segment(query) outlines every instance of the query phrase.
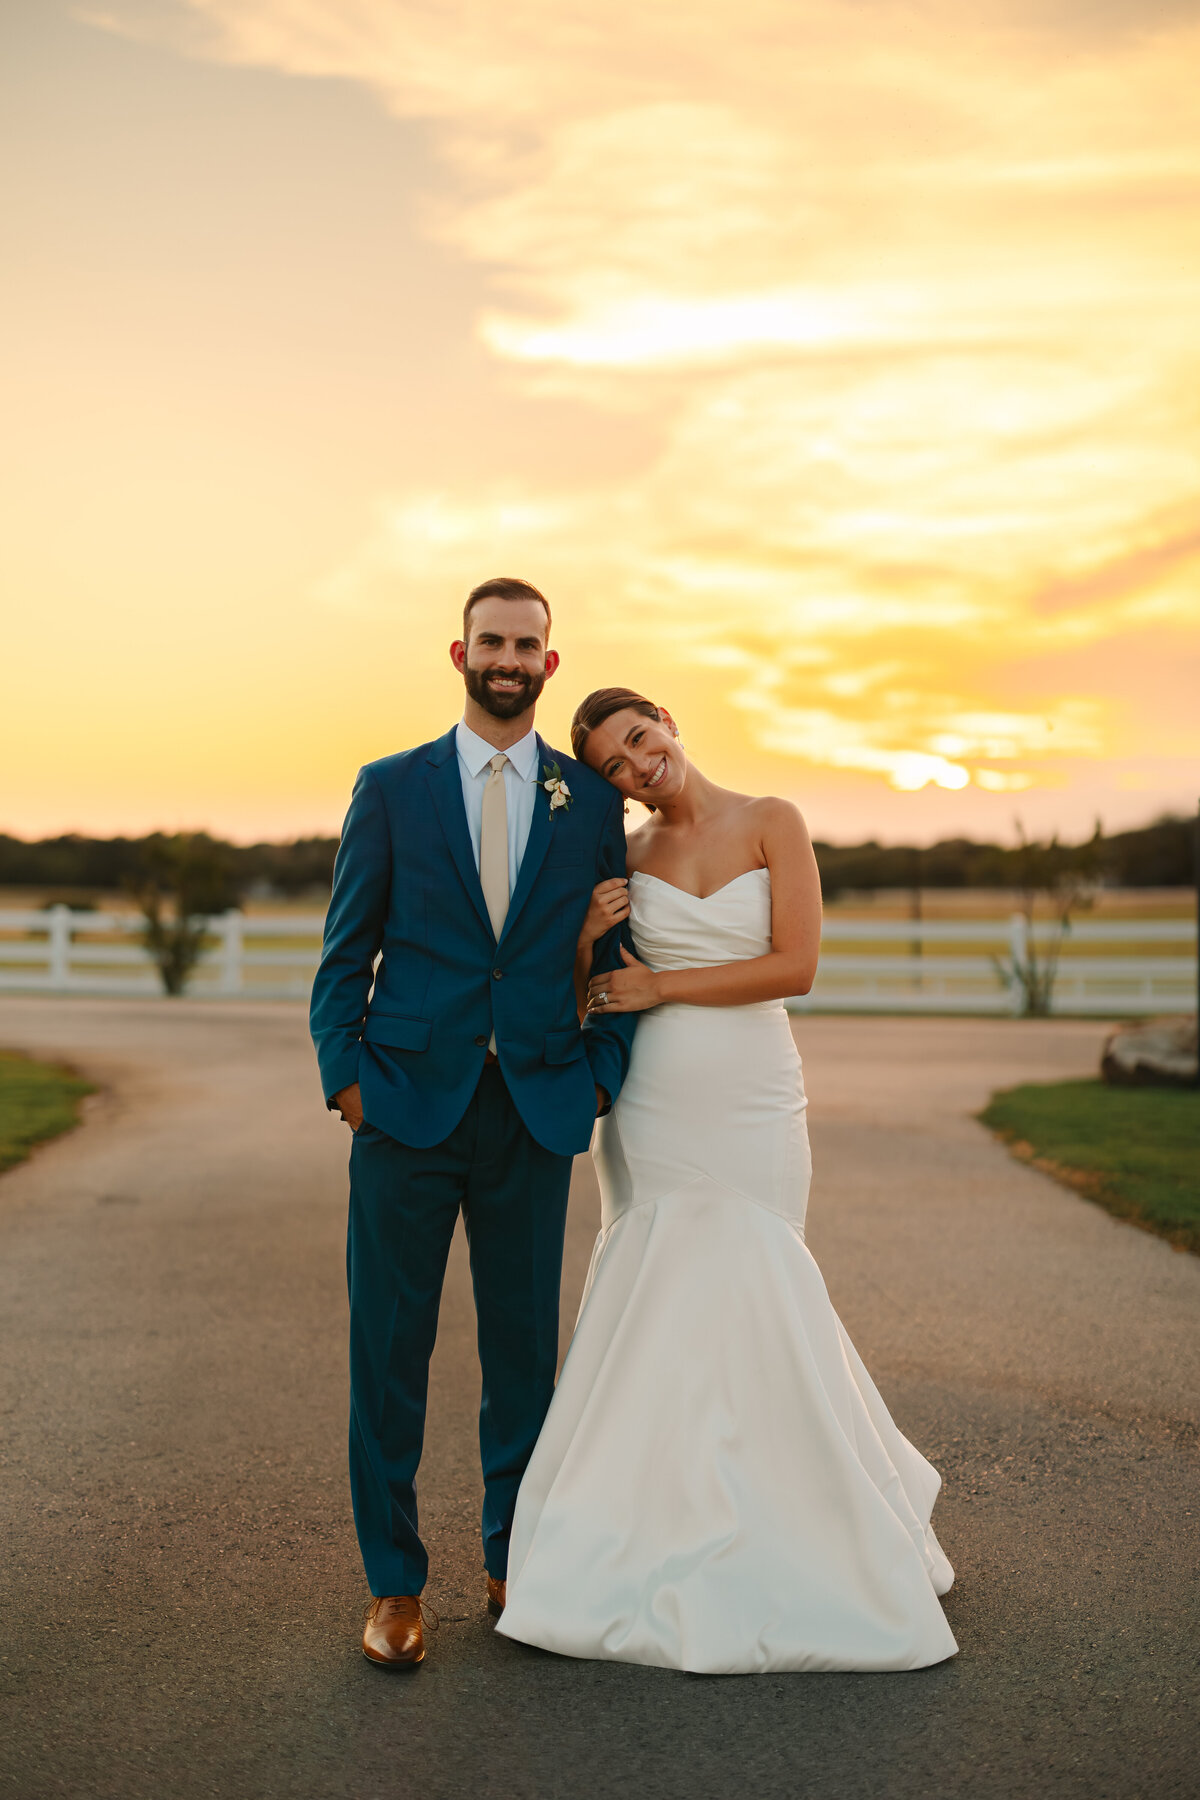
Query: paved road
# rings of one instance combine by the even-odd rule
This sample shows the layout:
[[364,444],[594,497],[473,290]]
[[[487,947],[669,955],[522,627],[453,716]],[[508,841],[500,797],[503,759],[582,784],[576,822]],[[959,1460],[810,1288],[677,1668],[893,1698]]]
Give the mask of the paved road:
[[[924,1673],[712,1679],[555,1659],[493,1636],[481,1601],[473,1327],[460,1243],[442,1312],[422,1494],[443,1624],[425,1667],[410,1679],[375,1672],[356,1650],[363,1595],[344,1480],[344,1129],[321,1112],[301,1011],[280,1005],[9,1000],[0,1005],[0,1043],[68,1057],[106,1083],[86,1126],[0,1181],[0,1318],[3,1322],[5,1562],[0,1570],[0,1794],[159,1800],[428,1796],[807,1799],[1142,1800],[1197,1795],[1196,1638],[1200,1263],[1107,1216],[1007,1156],[969,1117],[996,1085],[1089,1072],[1103,1033],[1095,1024],[814,1018],[801,1024],[817,1164],[809,1236],[841,1313],[901,1423],[947,1478],[936,1524],[960,1577],[946,1607],[963,1650],[954,1662]],[[596,1193],[579,1165],[563,1287],[574,1303],[596,1226]]]

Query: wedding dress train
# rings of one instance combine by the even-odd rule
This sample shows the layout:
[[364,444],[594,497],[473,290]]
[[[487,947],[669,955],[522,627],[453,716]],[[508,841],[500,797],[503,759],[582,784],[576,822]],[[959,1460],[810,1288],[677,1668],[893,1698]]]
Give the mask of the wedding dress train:
[[[596,1134],[603,1216],[573,1341],[516,1505],[502,1634],[555,1652],[709,1673],[917,1669],[953,1655],[957,1648],[938,1601],[954,1577],[929,1523],[941,1478],[898,1430],[835,1313],[802,1233],[811,1171],[800,1061],[782,1003],[715,1008],[667,1004],[641,1015],[626,1085]],[[754,869],[703,899],[639,872],[630,879],[631,923],[638,954],[655,969],[723,963],[764,954],[770,945],[770,873]]]

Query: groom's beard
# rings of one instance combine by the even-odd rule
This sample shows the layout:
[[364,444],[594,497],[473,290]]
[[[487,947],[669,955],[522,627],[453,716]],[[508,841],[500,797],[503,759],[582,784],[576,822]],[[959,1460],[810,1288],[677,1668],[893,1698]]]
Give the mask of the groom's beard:
[[[467,662],[463,670],[466,689],[471,698],[493,717],[506,720],[514,718],[533,707],[541,693],[546,679],[544,672],[536,676],[528,676],[521,671],[473,670]],[[501,674],[510,680],[518,680],[522,685],[518,688],[496,689],[492,684],[492,678]]]

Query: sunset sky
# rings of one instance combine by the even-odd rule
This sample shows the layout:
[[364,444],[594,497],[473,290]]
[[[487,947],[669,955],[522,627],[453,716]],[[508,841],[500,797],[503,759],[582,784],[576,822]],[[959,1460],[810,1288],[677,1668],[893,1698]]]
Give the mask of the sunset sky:
[[590,687],[625,682],[669,704],[699,764],[728,785],[792,795],[825,839],[1012,836],[1013,821],[1073,836],[1195,806],[1200,767],[1200,7],[1183,0],[455,0],[6,0],[0,15],[0,152],[4,198],[3,705],[0,709],[0,829],[30,834],[203,826],[241,838],[336,830],[358,764],[441,732],[459,715],[461,687],[446,658],[466,588],[493,572],[526,575],[550,595],[563,664],[541,703],[540,728],[562,745],[573,705]]

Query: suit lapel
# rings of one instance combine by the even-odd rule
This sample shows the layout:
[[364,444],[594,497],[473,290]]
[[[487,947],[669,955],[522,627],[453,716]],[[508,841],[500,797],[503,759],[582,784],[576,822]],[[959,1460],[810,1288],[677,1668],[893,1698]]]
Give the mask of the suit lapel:
[[553,825],[548,796],[541,787],[545,767],[554,760],[545,743],[538,735],[538,764],[536,774],[537,789],[534,799],[533,816],[514,891],[511,897],[500,940],[501,945],[511,929],[529,897],[549,847]]
[[466,818],[454,729],[430,747],[426,777],[436,815],[461,878],[487,932],[491,935],[492,929],[476,865]]

